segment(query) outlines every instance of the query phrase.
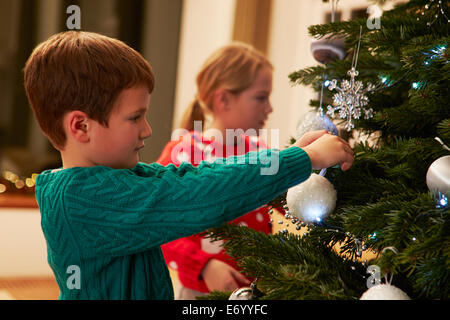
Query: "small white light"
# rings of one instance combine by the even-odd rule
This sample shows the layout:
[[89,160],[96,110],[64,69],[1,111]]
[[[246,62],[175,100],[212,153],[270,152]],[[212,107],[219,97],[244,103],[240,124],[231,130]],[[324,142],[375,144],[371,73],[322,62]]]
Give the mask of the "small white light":
[[444,195],[440,200],[441,207],[442,206],[446,206],[448,204],[448,200]]

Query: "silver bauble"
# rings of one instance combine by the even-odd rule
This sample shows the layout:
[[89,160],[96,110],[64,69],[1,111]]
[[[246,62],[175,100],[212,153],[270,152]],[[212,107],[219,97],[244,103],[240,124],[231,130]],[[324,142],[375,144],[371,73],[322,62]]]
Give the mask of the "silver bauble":
[[318,39],[320,40],[313,40],[311,43],[311,52],[315,60],[321,63],[325,64],[333,61],[337,59],[342,60],[345,56],[345,38],[341,36],[331,36],[333,37]]
[[244,288],[239,288],[234,290],[231,295],[230,294],[229,300],[252,300],[253,298],[253,292],[252,288],[248,287],[242,287]]
[[299,122],[297,126],[296,138],[298,139],[306,133],[311,131],[322,130],[326,130],[335,135],[338,135],[338,130],[335,124],[331,120],[330,118],[325,115],[321,115],[314,111],[309,111]]
[[450,191],[450,155],[448,156],[444,156],[439,158],[432,163],[428,169],[426,176],[426,183],[430,191],[434,193],[436,197],[440,198],[443,194],[449,196],[448,194]]

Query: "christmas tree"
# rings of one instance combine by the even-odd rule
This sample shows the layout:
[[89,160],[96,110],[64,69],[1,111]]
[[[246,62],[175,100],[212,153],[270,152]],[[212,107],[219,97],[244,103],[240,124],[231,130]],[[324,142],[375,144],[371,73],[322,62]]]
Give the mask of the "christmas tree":
[[[336,191],[337,198],[330,213],[311,221],[293,214],[295,203],[287,201],[290,191],[269,203],[269,208],[284,207],[286,217],[282,222],[307,230],[302,235],[284,230],[272,235],[266,235],[245,227],[228,224],[208,231],[210,239],[223,239],[228,253],[239,261],[244,273],[255,278],[260,299],[359,299],[367,290],[380,284],[389,284],[400,289],[412,299],[448,299],[450,295],[450,220],[448,198],[450,139],[450,109],[449,105],[450,67],[448,56],[449,30],[449,5],[447,1],[412,0],[382,14],[379,27],[370,28],[366,18],[311,26],[309,30],[311,37],[332,43],[336,39],[345,39],[345,57],[341,59],[324,59],[323,64],[292,72],[289,77],[292,84],[313,86],[320,98],[310,102],[311,108],[324,119],[328,116],[338,124],[342,123],[340,136],[355,137],[354,146],[355,161],[351,169],[344,172],[337,168],[329,168],[322,174]],[[228,299],[230,292],[212,292],[206,299]],[[326,203],[331,195],[314,188],[308,191],[323,198]],[[358,139],[361,133],[369,137],[364,141]]]

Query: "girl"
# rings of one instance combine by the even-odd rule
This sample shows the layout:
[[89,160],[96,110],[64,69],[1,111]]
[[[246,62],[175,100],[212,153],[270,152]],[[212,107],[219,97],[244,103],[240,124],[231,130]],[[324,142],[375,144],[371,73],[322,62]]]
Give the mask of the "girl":
[[[178,165],[182,162],[190,162],[197,166],[201,160],[212,161],[216,158],[240,154],[267,147],[256,135],[250,136],[243,133],[257,133],[264,125],[272,109],[269,99],[272,89],[272,65],[263,55],[252,47],[242,43],[233,43],[219,49],[208,58],[196,78],[198,92],[185,114],[181,126],[189,132],[178,140],[169,142],[163,151],[158,162],[164,165],[171,163]],[[191,299],[214,290],[230,291],[250,283],[236,268],[236,262],[225,254],[220,241],[212,242],[198,234],[171,242],[162,247],[166,261],[171,268],[177,270],[181,286],[179,292],[175,294],[176,299]],[[244,225],[267,234],[271,232],[269,218],[263,207],[232,221],[234,223]],[[209,122],[204,123],[209,115]],[[205,130],[201,132],[203,125]]]

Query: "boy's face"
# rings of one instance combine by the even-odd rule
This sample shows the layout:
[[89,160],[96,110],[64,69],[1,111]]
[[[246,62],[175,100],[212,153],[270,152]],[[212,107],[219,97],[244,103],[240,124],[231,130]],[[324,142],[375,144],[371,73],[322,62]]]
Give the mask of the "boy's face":
[[89,145],[90,155],[92,161],[97,165],[107,166],[119,169],[122,168],[131,168],[135,166],[139,160],[139,150],[143,148],[145,139],[151,136],[152,132],[151,128],[146,119],[146,113],[148,110],[150,99],[150,95],[146,87],[134,87],[132,88],[123,90],[119,95],[110,116],[108,124],[108,128],[104,127],[97,122],[93,126]]

